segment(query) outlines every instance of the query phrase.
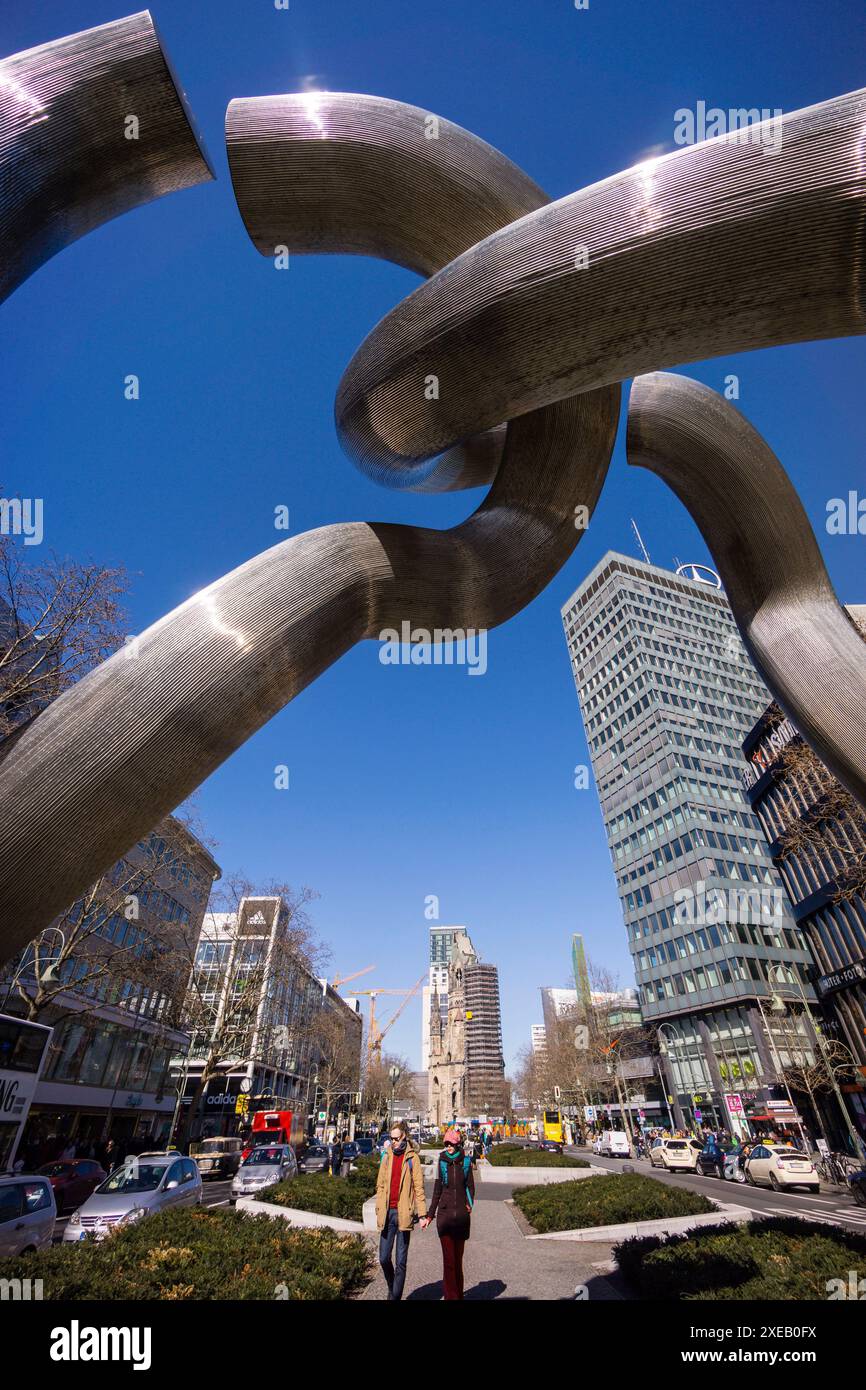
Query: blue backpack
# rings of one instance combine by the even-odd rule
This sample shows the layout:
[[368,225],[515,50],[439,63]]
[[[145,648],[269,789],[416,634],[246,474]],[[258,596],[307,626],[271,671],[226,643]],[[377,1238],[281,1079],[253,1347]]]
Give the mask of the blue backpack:
[[[464,1154],[463,1163],[464,1182],[467,1201],[471,1211],[474,1206],[473,1198],[469,1188],[468,1179],[472,1164],[472,1160],[470,1156]],[[440,1176],[443,1186],[448,1186],[448,1162],[444,1157],[440,1157],[439,1165],[440,1171]]]

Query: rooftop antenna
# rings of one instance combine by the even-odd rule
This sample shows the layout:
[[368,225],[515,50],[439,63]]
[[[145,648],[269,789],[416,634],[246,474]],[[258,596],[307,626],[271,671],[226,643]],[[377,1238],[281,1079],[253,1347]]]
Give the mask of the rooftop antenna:
[[631,524],[641,550],[644,559],[647,564],[651,564],[651,560],[643,541],[637,525],[634,519],[631,519]]

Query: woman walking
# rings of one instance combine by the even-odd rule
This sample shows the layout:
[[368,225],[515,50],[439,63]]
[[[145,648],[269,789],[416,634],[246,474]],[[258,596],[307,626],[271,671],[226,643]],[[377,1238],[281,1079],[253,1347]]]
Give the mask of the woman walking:
[[435,1216],[442,1249],[444,1300],[463,1300],[463,1259],[465,1243],[469,1238],[475,1191],[472,1158],[463,1152],[463,1139],[458,1130],[451,1128],[444,1135],[445,1148],[438,1161],[436,1179],[429,1213],[421,1224],[425,1229]]

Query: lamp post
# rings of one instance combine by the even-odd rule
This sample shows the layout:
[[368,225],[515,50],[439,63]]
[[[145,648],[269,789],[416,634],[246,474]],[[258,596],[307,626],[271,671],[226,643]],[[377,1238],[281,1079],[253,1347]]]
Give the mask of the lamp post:
[[[36,946],[37,956],[28,958],[25,952],[25,958],[11,977],[4,999],[2,1007],[6,1009],[12,992],[23,973],[33,967],[35,975],[36,960],[45,935],[50,932],[58,935],[62,943],[58,951],[57,961],[66,946],[66,938],[64,932],[58,927],[47,927],[41,933]],[[36,976],[40,981],[53,980],[52,971],[56,969],[56,960],[43,969],[41,976]]]
[[[828,1055],[823,1037],[813,1014],[798,974],[796,976],[799,998],[809,1022],[828,1075],[837,1102],[855,1151],[866,1164],[866,1145],[853,1124],[836,1077],[835,1070]],[[777,972],[783,967],[777,966],[768,968],[768,981],[778,986]],[[781,1006],[781,1010],[785,1012],[785,999],[778,991],[773,997]],[[797,1002],[795,994],[792,1002]]]
[[391,1090],[389,1108],[389,1130],[393,1125],[394,1094],[396,1086],[401,1074],[400,1068],[396,1065],[392,1065],[389,1069],[389,1077],[391,1084]]

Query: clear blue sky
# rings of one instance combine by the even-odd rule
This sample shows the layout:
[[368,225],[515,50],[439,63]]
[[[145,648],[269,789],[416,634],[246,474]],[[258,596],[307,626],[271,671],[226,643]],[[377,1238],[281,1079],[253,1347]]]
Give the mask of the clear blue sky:
[[[674,111],[696,104],[792,110],[855,88],[862,82],[862,14],[846,0],[674,5],[598,0],[579,13],[570,0],[375,0],[293,0],[287,13],[265,0],[156,0],[152,10],[191,102],[220,180],[111,222],[50,262],[3,307],[2,359],[6,397],[0,478],[5,492],[45,498],[46,542],[61,552],[126,564],[134,574],[131,630],[141,630],[202,586],[282,537],[273,530],[274,506],[289,505],[293,531],[351,518],[450,526],[477,505],[478,493],[435,498],[388,492],[362,477],[341,454],[333,431],[333,396],[344,365],[369,329],[416,281],[408,272],[359,258],[296,258],[282,275],[252,249],[237,213],[226,168],[222,119],[231,97],[296,91],[312,75],[323,88],[375,93],[410,102],[458,122],[505,151],[556,198],[627,166],[653,148],[673,149]],[[572,787],[573,766],[588,761],[559,615],[560,605],[608,548],[635,552],[628,518],[637,518],[654,562],[709,559],[685,512],[659,481],[624,464],[622,434],[601,503],[577,552],[542,597],[490,638],[488,675],[473,679],[461,668],[383,667],[371,642],[356,648],[270,723],[204,785],[196,801],[225,868],[312,885],[321,894],[314,917],[342,972],[378,963],[361,985],[410,986],[426,965],[425,896],[439,895],[442,923],[466,923],[484,957],[500,967],[506,1052],[510,1061],[540,1016],[539,985],[568,983],[570,934],[583,931],[592,955],[634,982],[596,795]],[[720,359],[686,369],[718,390],[730,370],[741,377],[740,406],[776,450],[799,487],[842,601],[863,603],[866,539],[825,534],[826,500],[866,486],[862,426],[864,344],[852,339]],[[121,0],[19,0],[0,16],[0,47],[7,54],[132,12]],[[389,1040],[419,1063],[420,1009],[412,1004]],[[123,377],[134,371],[141,379],[141,401],[123,400]],[[273,768],[290,766],[290,791],[274,790]]]

